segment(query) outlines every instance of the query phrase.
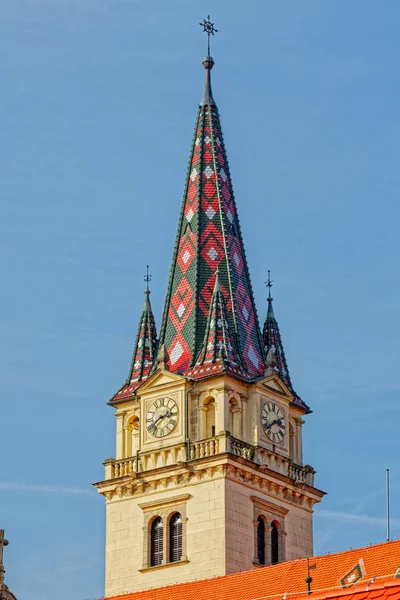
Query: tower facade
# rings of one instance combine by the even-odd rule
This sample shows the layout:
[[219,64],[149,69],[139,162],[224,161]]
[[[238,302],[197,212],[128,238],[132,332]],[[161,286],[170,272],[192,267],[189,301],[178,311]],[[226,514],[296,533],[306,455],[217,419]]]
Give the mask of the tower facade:
[[147,288],[129,376],[110,402],[116,414],[116,457],[105,460],[105,478],[95,486],[106,499],[106,596],[226,574],[311,555],[313,551],[312,516],[313,506],[324,494],[314,486],[314,469],[302,462],[302,418],[311,411],[292,386],[278,325],[269,295],[268,310],[263,330],[259,326],[218,112],[211,88],[212,57],[208,56],[202,61],[206,72],[205,92],[199,106],[159,337],[157,331]]

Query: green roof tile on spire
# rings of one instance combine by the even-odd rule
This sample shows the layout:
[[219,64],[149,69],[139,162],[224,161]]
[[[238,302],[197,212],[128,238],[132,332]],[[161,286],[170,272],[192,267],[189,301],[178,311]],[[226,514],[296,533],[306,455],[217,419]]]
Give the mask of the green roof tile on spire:
[[129,375],[125,384],[110,401],[115,401],[123,399],[133,395],[136,389],[149,375],[153,366],[156,356],[156,350],[157,340],[156,327],[149,296],[150,296],[150,291],[147,284],[145,295],[143,310],[139,321],[139,325]]
[[308,412],[310,410],[306,403],[298,396],[293,387],[290,376],[279,328],[278,323],[275,317],[273,307],[273,299],[269,290],[268,303],[268,307],[267,314],[263,329],[263,336],[265,353],[267,357],[271,350],[272,350],[275,361],[275,370],[285,384],[294,395],[294,402]]
[[169,369],[174,372],[187,374],[194,366],[201,351],[206,331],[209,309],[214,287],[215,272],[218,267],[221,290],[225,304],[230,333],[235,342],[242,367],[249,381],[263,376],[265,367],[263,343],[258,321],[227,159],[217,107],[211,91],[211,72],[214,62],[209,56],[202,62],[206,72],[205,92],[198,112],[181,212],[173,255],[159,341],[165,344],[169,358]]

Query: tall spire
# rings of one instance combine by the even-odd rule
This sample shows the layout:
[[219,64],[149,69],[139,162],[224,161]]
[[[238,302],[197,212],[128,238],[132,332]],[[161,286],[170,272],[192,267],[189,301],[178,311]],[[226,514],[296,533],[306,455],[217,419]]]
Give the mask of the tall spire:
[[149,275],[149,267],[147,266],[146,274],[144,278],[146,283],[146,288],[144,294],[144,304],[142,313],[140,318],[137,336],[132,359],[131,367],[128,379],[124,385],[111,400],[113,401],[132,396],[135,390],[149,375],[154,363],[156,356],[156,348],[157,340],[156,327],[149,296],[150,296],[149,283],[151,280],[151,275]]
[[8,546],[8,542],[5,538],[4,533],[5,533],[3,529],[0,529],[0,600],[16,600],[16,597],[9,590],[7,586],[4,581],[5,579],[5,572],[3,558],[3,553],[4,547]]
[[[279,328],[277,321],[274,314],[273,305],[273,299],[271,294],[271,290],[273,282],[270,277],[270,271],[268,271],[268,278],[266,284],[269,291],[267,300],[268,304],[267,314],[263,329],[263,337],[265,353],[270,360],[274,359],[275,363],[274,368],[279,376],[285,384],[295,396],[295,403],[309,411],[308,407],[297,394],[294,389],[291,380]],[[267,365],[267,375],[271,374],[272,363]]]
[[160,335],[160,344],[164,343],[169,357],[169,367],[173,372],[186,373],[195,365],[203,345],[215,279],[215,270],[219,269],[220,286],[225,303],[229,328],[239,354],[247,381],[264,375],[264,352],[247,264],[230,174],[221,128],[218,110],[211,92],[210,72],[214,62],[208,55],[203,63],[206,69],[206,84],[204,97],[199,107],[190,158],[184,196],[173,256]]

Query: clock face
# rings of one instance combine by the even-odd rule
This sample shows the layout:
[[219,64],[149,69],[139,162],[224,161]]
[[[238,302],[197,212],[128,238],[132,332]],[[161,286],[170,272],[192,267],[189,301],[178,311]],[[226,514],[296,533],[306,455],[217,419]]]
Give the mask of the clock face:
[[164,397],[165,398],[160,398],[152,402],[149,407],[146,414],[146,421],[147,429],[151,435],[158,438],[163,437],[172,432],[176,425],[178,420],[178,405],[172,398]]
[[261,417],[262,425],[265,433],[270,440],[274,443],[279,443],[284,439],[286,426],[283,412],[274,402],[265,402],[262,408]]

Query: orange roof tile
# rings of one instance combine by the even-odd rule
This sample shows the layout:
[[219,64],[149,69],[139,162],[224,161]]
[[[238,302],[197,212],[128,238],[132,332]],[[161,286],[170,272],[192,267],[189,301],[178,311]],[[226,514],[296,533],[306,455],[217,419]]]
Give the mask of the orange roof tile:
[[[345,596],[347,600],[372,600],[386,598],[393,600],[400,600],[400,579],[393,579],[400,564],[400,540],[371,546],[310,558],[310,566],[316,565],[310,572],[312,579],[311,587],[313,600],[319,597],[323,598]],[[301,559],[225,576],[173,585],[155,589],[115,596],[113,600],[199,600],[256,600],[288,597],[292,600],[306,594],[307,559]],[[376,583],[372,583],[367,591],[366,586],[373,578]],[[361,590],[359,584],[364,584]]]

